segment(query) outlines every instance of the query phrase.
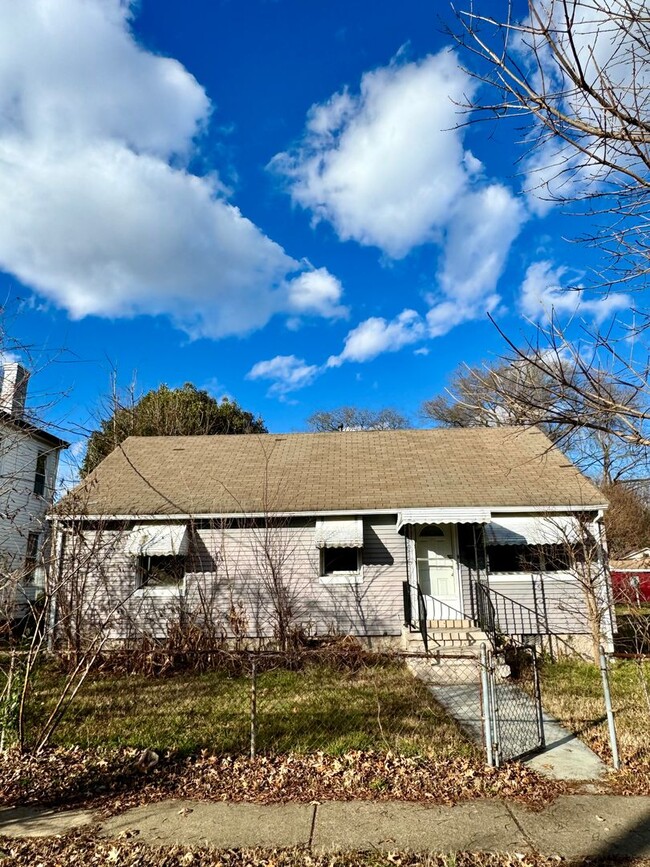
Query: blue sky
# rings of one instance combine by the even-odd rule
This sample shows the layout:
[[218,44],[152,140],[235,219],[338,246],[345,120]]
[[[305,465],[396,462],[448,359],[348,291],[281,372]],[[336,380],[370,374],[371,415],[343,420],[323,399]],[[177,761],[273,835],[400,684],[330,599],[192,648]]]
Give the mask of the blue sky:
[[[493,359],[504,347],[487,313],[515,340],[552,309],[570,315],[578,299],[559,290],[580,281],[587,264],[585,251],[563,240],[573,233],[571,221],[536,196],[543,153],[526,156],[514,125],[488,123],[460,128],[457,101],[480,92],[461,67],[444,25],[453,22],[447,5],[418,0],[384,3],[335,0],[144,0],[132,5],[116,0],[3,0],[0,16],[0,278],[10,314],[6,329],[18,340],[34,347],[34,403],[57,394],[48,417],[80,442],[109,386],[112,368],[124,387],[135,377],[139,391],[191,381],[219,396],[227,394],[264,418],[272,431],[301,430],[312,411],[348,403],[401,409],[417,424],[419,403],[439,392],[456,365]],[[615,292],[603,301],[582,300],[580,315],[596,320],[630,305],[626,295]]]

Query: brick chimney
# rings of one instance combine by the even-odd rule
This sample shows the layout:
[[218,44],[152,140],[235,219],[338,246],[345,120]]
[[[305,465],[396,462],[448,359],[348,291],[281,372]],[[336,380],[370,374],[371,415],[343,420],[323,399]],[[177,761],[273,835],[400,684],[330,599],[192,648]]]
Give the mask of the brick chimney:
[[5,363],[1,369],[0,402],[0,411],[10,414],[15,417],[20,418],[24,417],[24,411],[29,377],[29,373],[20,363]]

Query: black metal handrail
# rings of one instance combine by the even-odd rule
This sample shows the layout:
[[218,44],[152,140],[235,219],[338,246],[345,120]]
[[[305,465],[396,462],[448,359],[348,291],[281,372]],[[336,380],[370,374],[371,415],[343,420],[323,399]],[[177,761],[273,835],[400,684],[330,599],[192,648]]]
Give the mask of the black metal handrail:
[[403,594],[404,624],[406,627],[410,627],[413,623],[413,619],[411,595],[411,587],[408,581],[404,581],[402,584]]
[[485,585],[481,585],[483,591],[488,593],[495,613],[495,625],[501,632],[511,635],[536,635],[549,634],[548,624],[540,624],[540,617],[538,612],[504,594]]
[[492,642],[494,646],[496,638],[497,630],[499,626],[495,608],[490,597],[490,588],[480,582],[476,581],[474,585],[476,620],[479,626]]
[[418,584],[417,590],[418,606],[418,624],[424,647],[425,653],[428,653],[428,642],[427,619],[427,606],[425,596]]

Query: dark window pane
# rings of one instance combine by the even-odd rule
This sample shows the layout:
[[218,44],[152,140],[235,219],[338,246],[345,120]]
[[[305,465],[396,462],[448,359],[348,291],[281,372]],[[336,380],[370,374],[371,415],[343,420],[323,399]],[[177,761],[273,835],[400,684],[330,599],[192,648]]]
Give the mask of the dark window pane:
[[419,537],[422,538],[444,538],[444,532],[439,526],[435,525],[429,525],[424,527],[420,530]]
[[323,575],[327,575],[336,572],[358,572],[358,548],[323,548]]
[[571,548],[566,545],[550,545],[543,548],[544,567],[545,571],[570,571],[573,555],[578,559],[577,552],[572,552]]
[[138,587],[169,586],[178,586],[183,580],[185,572],[185,556],[143,556],[139,558],[138,581]]
[[572,559],[579,560],[579,551],[570,549],[566,544],[558,545],[530,546],[520,545],[503,545],[487,546],[490,572],[511,572],[570,571]]
[[515,545],[496,545],[487,547],[489,564],[489,571],[494,572],[535,572],[540,570],[540,561],[539,550],[537,546]]
[[34,485],[34,492],[42,497],[45,493],[46,469],[47,456],[46,453],[40,453],[37,458]]

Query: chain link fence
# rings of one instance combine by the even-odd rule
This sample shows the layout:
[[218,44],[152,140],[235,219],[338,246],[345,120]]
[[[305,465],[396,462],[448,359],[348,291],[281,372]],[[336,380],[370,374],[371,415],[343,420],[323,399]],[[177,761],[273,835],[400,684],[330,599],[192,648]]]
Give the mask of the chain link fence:
[[[369,652],[356,643],[344,641],[325,648],[272,651],[202,649],[171,655],[163,649],[151,650],[139,657],[119,651],[106,653],[61,720],[54,742],[146,746],[159,750],[176,749],[251,756],[322,751],[329,754],[371,750],[444,759],[462,756],[498,765],[544,748],[544,733],[538,656],[534,647],[510,646],[495,652],[489,645],[468,648],[432,647],[429,653]],[[37,688],[30,690],[25,727],[36,729],[55,704],[65,686],[65,671],[51,665],[38,675]],[[13,693],[8,679],[0,693],[0,716],[2,735],[12,720],[8,701]]]
[[[62,718],[52,743],[59,744],[146,746],[156,751],[175,750],[240,755],[323,752],[333,755],[358,750],[446,759],[458,757],[481,759],[481,748],[428,687],[427,681],[415,676],[410,665],[432,666],[432,660],[422,655],[390,652],[372,653],[351,642],[334,648],[287,651],[231,651],[222,649],[194,651],[171,657],[161,648],[139,658],[119,651],[107,651]],[[65,688],[66,672],[52,660],[39,676],[36,688],[30,692],[26,726],[37,732]]]
[[[288,667],[286,657],[281,654],[249,654],[246,676],[249,682],[249,751],[251,756],[271,753],[324,751],[330,753],[343,753],[349,750],[387,750],[401,754],[437,756],[448,758],[460,755],[480,757],[481,738],[464,725],[464,720],[443,704],[425,674],[433,665],[433,659],[423,654],[392,653],[371,655],[351,666],[344,662],[307,654]],[[466,673],[477,683],[475,660],[466,659]],[[478,730],[480,734],[480,710]]]
[[486,668],[484,693],[486,734],[485,739],[489,761],[497,766],[508,760],[519,758],[543,749],[545,745],[544,723],[541,696],[538,657],[534,647],[512,645],[500,652],[488,650],[483,654],[483,663]]

